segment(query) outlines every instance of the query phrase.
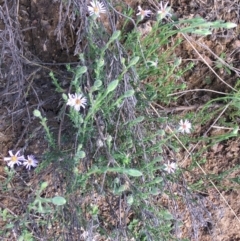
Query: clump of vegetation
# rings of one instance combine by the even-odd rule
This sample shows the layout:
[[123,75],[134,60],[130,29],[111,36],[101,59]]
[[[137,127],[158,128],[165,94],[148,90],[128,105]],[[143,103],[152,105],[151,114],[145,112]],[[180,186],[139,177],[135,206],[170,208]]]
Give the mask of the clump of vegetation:
[[[188,86],[181,78],[194,67],[193,63],[183,66],[181,56],[176,56],[175,51],[188,34],[205,36],[211,33],[212,29],[223,28],[234,28],[235,24],[219,22],[208,22],[201,18],[187,20],[173,21],[173,12],[170,6],[161,2],[156,12],[139,6],[134,30],[125,34],[114,26],[111,35],[102,21],[103,16],[117,11],[109,2],[94,1],[87,6],[89,17],[85,17],[86,36],[83,40],[87,42],[75,66],[70,63],[65,64],[66,76],[70,76],[67,86],[52,70],[49,74],[58,99],[59,112],[57,118],[60,124],[57,132],[51,127],[50,122],[41,108],[36,108],[28,114],[37,119],[45,132],[45,139],[48,145],[38,160],[30,154],[26,158],[18,152],[14,155],[10,150],[10,157],[5,157],[5,163],[11,168],[5,167],[6,180],[2,183],[1,191],[8,193],[15,176],[26,182],[20,167],[23,163],[28,169],[35,168],[27,173],[35,172],[35,184],[33,189],[29,180],[25,192],[25,201],[17,201],[21,208],[18,214],[9,209],[2,207],[1,216],[6,227],[0,231],[1,237],[28,241],[42,239],[51,240],[188,240],[181,237],[183,206],[192,221],[193,235],[197,240],[199,230],[212,224],[212,218],[202,201],[201,195],[209,184],[218,191],[222,186],[221,181],[228,176],[231,170],[216,176],[206,173],[201,165],[206,161],[203,156],[205,150],[220,142],[238,135],[237,123],[227,127],[229,131],[216,138],[206,136],[208,130],[201,136],[193,135],[198,125],[213,122],[212,127],[218,123],[226,124],[222,117],[227,108],[232,108],[238,113],[239,93],[237,85],[234,89],[238,91],[227,93],[226,97],[216,98],[203,105],[197,114],[193,108],[181,115],[173,111],[178,100],[178,94],[188,90]],[[152,15],[156,17],[147,33],[142,34],[138,27],[139,23]],[[183,166],[179,156],[179,152],[185,153],[191,160],[191,166]],[[186,180],[186,176],[197,168],[201,171],[193,182]],[[126,12],[124,26],[133,21],[135,15]],[[207,112],[215,103],[222,103],[211,113]],[[76,7],[72,2],[73,9],[80,14]],[[204,143],[205,147],[197,149]],[[183,37],[176,39],[176,35]]]

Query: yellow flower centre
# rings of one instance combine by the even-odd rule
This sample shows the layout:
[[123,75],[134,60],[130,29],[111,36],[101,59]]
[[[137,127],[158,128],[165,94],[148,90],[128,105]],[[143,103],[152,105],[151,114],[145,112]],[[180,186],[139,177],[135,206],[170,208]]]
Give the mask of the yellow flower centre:
[[82,103],[81,99],[76,99],[75,104],[77,105],[81,105]]
[[28,159],[28,164],[31,165],[32,165],[33,161],[30,159]]
[[99,9],[96,5],[93,9],[94,13],[97,14],[99,13]]
[[16,161],[17,163],[18,158],[16,156],[12,156],[11,159],[11,161],[15,163]]

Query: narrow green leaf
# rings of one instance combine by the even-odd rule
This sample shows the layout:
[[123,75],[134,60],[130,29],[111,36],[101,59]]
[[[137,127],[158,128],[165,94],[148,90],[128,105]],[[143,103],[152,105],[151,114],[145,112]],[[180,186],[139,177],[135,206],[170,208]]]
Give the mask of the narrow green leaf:
[[240,176],[236,176],[238,177],[231,178],[230,180],[240,185]]
[[[103,171],[114,172],[116,172],[125,174],[136,177],[142,176],[142,172],[139,171],[135,169],[131,169],[119,168],[107,168]],[[102,170],[99,171],[102,172]]]
[[227,23],[225,23],[225,28],[227,28],[228,29],[237,27],[237,24],[229,22]]
[[193,30],[192,33],[206,36],[211,34],[212,32],[210,30],[204,29],[195,29],[197,30]]

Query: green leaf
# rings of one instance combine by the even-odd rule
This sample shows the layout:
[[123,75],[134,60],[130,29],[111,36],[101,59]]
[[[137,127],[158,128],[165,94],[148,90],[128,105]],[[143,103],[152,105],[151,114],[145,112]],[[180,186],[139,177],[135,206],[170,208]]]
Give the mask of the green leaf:
[[134,200],[133,195],[129,195],[127,198],[127,203],[130,207],[132,205]]
[[100,80],[96,80],[94,83],[94,87],[97,88],[98,88],[102,86],[102,81]]
[[12,229],[14,226],[14,224],[8,224],[4,227],[7,229]]
[[2,213],[3,222],[4,221],[8,220],[7,219],[8,210],[6,209],[4,209]]
[[192,30],[192,33],[206,36],[212,34],[212,32],[210,30],[206,29],[195,29],[197,30]]
[[233,129],[232,134],[237,136],[239,129],[239,127],[237,126]]
[[53,204],[58,206],[63,205],[66,203],[66,199],[60,196],[55,196],[57,197],[52,198],[52,202]]
[[117,80],[113,80],[115,81],[110,82],[107,88],[107,93],[111,92],[116,89],[116,88],[118,85],[119,81]]
[[150,192],[152,195],[159,195],[160,194],[160,190],[158,188],[154,187],[153,187]]
[[122,169],[122,172],[128,175],[136,177],[142,176],[142,172],[139,171],[135,169]]
[[39,110],[35,109],[33,112],[33,113],[35,117],[39,117],[40,119],[41,115],[41,112]]
[[87,67],[86,66],[82,66],[78,68],[77,67],[76,74],[76,78],[78,78],[83,74],[87,72]]
[[230,180],[240,185],[240,176],[236,176],[238,177],[232,178]]
[[158,184],[162,182],[163,182],[163,178],[161,177],[156,177],[153,181],[152,183]]
[[136,65],[136,64],[139,60],[139,57],[137,56],[135,57],[134,58],[130,60],[128,67],[130,67]]
[[74,158],[76,161],[80,159],[86,158],[85,157],[86,155],[84,151],[81,150],[82,146],[81,144],[80,144],[77,149],[77,151]]
[[219,27],[229,29],[237,27],[237,24],[231,22],[227,22],[225,23],[221,21],[216,22],[218,21],[215,22],[217,23],[213,26],[216,27],[221,28]]
[[115,190],[116,194],[119,194],[125,191],[126,190],[126,186],[125,185],[121,185],[117,190],[116,188],[116,192]]
[[43,190],[48,186],[48,182],[43,182],[41,185],[40,189]]
[[62,97],[66,102],[68,100],[68,96],[64,93],[63,92]]
[[237,27],[237,24],[229,22],[228,22],[224,24],[224,27],[228,29]]
[[164,220],[172,220],[173,218],[172,214],[168,211],[166,210],[165,210],[161,212],[161,216],[162,215]]
[[[136,177],[142,176],[142,172],[139,171],[135,169],[128,169],[120,168],[116,167],[118,168],[103,168],[105,169],[104,171],[112,172],[116,172],[125,174]],[[99,170],[99,169],[96,171],[101,172],[104,170]]]
[[97,67],[100,68],[103,66],[104,66],[105,62],[104,63],[104,58],[103,60],[102,58],[98,60],[97,63]]
[[133,90],[130,90],[126,91],[122,97],[125,98],[132,97],[134,95],[135,91]]
[[77,153],[77,157],[80,158],[80,159],[85,158],[86,155],[84,151],[80,151]]
[[110,42],[114,41],[114,40],[118,39],[121,33],[122,32],[118,30],[114,32],[109,41]]
[[132,121],[129,122],[129,125],[132,126],[133,126],[141,122],[145,119],[144,116],[141,116],[137,118]]

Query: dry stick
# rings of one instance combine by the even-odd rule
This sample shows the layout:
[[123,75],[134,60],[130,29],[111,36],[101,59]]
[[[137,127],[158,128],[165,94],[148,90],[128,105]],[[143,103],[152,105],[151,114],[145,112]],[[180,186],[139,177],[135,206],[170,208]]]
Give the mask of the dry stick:
[[17,0],[16,14],[17,18],[18,17],[19,11],[19,0]]
[[182,94],[195,91],[202,91],[211,92],[223,95],[228,95],[228,93],[221,92],[208,89],[194,89],[190,90],[187,90],[179,92],[177,92],[167,95],[170,96],[178,95]]
[[[3,204],[0,202],[0,207],[3,209],[5,209],[15,217],[18,217],[12,210],[8,208]],[[10,196],[10,198],[11,198],[11,197]]]
[[[106,141],[106,139],[102,131],[98,121],[96,117],[94,117],[97,127],[99,134],[103,142],[103,145],[105,149],[107,156],[108,160],[108,164],[107,167],[111,166],[109,165],[113,163],[114,163],[118,165],[119,167],[119,165],[116,161],[112,156],[108,150],[108,149],[105,139]],[[103,179],[101,187],[101,192],[103,192],[104,185],[106,177],[106,175],[107,171],[105,171],[103,177]]]
[[[158,112],[162,112],[167,113],[172,112],[185,111],[189,111],[191,110],[204,108],[205,105],[200,105],[184,106],[176,107],[166,108],[162,106],[157,103],[153,102],[153,106],[154,105],[161,108],[163,109],[158,111]],[[213,104],[209,105],[209,108],[218,108],[223,106],[223,104]]]
[[233,132],[234,128],[223,127],[221,126],[216,126],[212,125],[212,128],[220,129],[227,130],[232,130]]
[[[62,127],[64,123],[64,119],[66,111],[66,109],[67,105],[65,104],[63,111],[62,117],[60,123],[58,133],[58,145],[59,151],[61,148],[61,139]],[[69,92],[71,91],[71,87],[70,85]]]

